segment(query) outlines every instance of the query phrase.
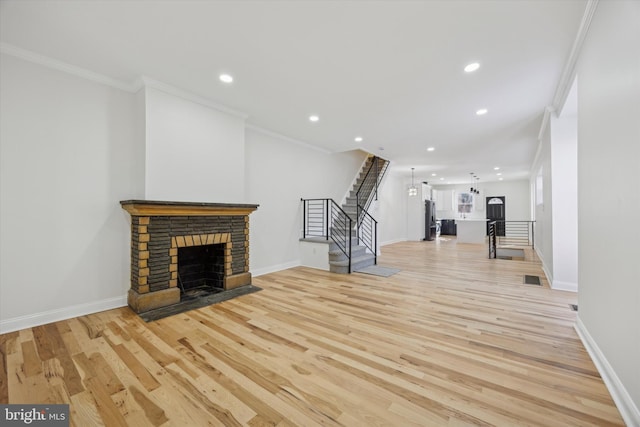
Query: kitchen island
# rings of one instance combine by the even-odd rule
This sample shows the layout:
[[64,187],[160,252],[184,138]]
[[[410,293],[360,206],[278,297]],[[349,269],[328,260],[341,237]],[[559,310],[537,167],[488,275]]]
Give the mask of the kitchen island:
[[486,229],[487,219],[456,219],[457,233],[457,243],[485,243]]

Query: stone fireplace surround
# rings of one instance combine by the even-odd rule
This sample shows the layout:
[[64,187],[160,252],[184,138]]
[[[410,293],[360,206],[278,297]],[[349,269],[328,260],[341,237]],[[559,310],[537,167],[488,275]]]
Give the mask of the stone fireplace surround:
[[258,205],[244,204],[201,203],[139,200],[126,200],[119,203],[131,216],[131,287],[128,293],[128,304],[137,313],[141,313],[180,302],[180,290],[178,286],[178,248],[215,244],[224,244],[224,273],[223,286],[225,290],[251,284],[251,274],[249,270],[249,214],[257,209]]

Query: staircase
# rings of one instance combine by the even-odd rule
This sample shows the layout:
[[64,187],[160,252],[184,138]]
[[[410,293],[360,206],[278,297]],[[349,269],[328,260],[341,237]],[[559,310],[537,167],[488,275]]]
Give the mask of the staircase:
[[377,223],[367,211],[372,201],[376,199],[378,186],[389,164],[387,160],[376,157],[370,156],[365,163],[344,204],[340,207],[331,199],[303,200],[305,221],[303,239],[320,237],[329,243],[329,270],[335,273],[346,274],[376,264],[377,258]]
[[[385,172],[389,162],[382,158],[370,156],[361,170],[360,174],[342,207],[349,217],[355,222],[357,218],[357,203],[368,209],[372,199],[377,199],[376,188]],[[378,180],[372,179],[376,173],[375,167],[377,167],[377,172]],[[377,163],[377,165],[374,164],[374,158]]]

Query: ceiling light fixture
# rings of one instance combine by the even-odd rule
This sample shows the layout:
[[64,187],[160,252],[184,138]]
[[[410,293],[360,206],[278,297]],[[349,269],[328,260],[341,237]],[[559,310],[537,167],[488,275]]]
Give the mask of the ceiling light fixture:
[[310,117],[309,115],[309,120],[312,122],[318,122],[319,120],[319,116],[315,115],[311,115]]
[[500,176],[502,175],[502,173],[498,173],[495,175]]
[[357,142],[362,142],[363,140],[363,138],[359,136],[358,136],[353,139]]
[[498,170],[501,168],[499,167],[494,167],[494,170]]
[[[469,174],[472,175],[472,185],[470,189],[470,193],[476,194],[480,194],[480,192],[478,188],[477,181],[480,179],[472,172]],[[475,187],[474,185],[475,183]]]
[[227,74],[221,74],[219,77],[220,81],[221,81],[225,83],[232,83],[234,79],[233,78],[231,75]]
[[480,109],[476,111],[476,115],[484,115],[488,113],[488,110],[485,108],[481,108],[483,109]]
[[438,175],[436,173],[432,173],[431,176],[435,176],[434,177]]
[[411,168],[411,174],[412,180],[411,187],[409,187],[408,191],[408,195],[411,196],[416,196],[417,194],[417,188],[414,183],[414,168]]
[[475,62],[473,63],[471,63],[466,66],[465,65],[464,71],[468,73],[474,72],[475,71],[479,69],[480,65],[479,63]]
[[435,150],[435,147],[429,147],[428,146],[427,151],[431,152]]

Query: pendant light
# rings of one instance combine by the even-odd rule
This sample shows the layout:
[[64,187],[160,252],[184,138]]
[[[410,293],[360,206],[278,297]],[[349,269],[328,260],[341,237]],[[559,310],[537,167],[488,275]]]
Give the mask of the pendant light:
[[478,195],[480,192],[478,187],[478,183],[479,179],[473,172],[470,173],[471,177],[471,182],[470,193]]
[[414,168],[411,168],[411,177],[412,175],[411,187],[409,187],[408,191],[408,195],[411,196],[416,196],[417,194],[417,188],[414,183]]

